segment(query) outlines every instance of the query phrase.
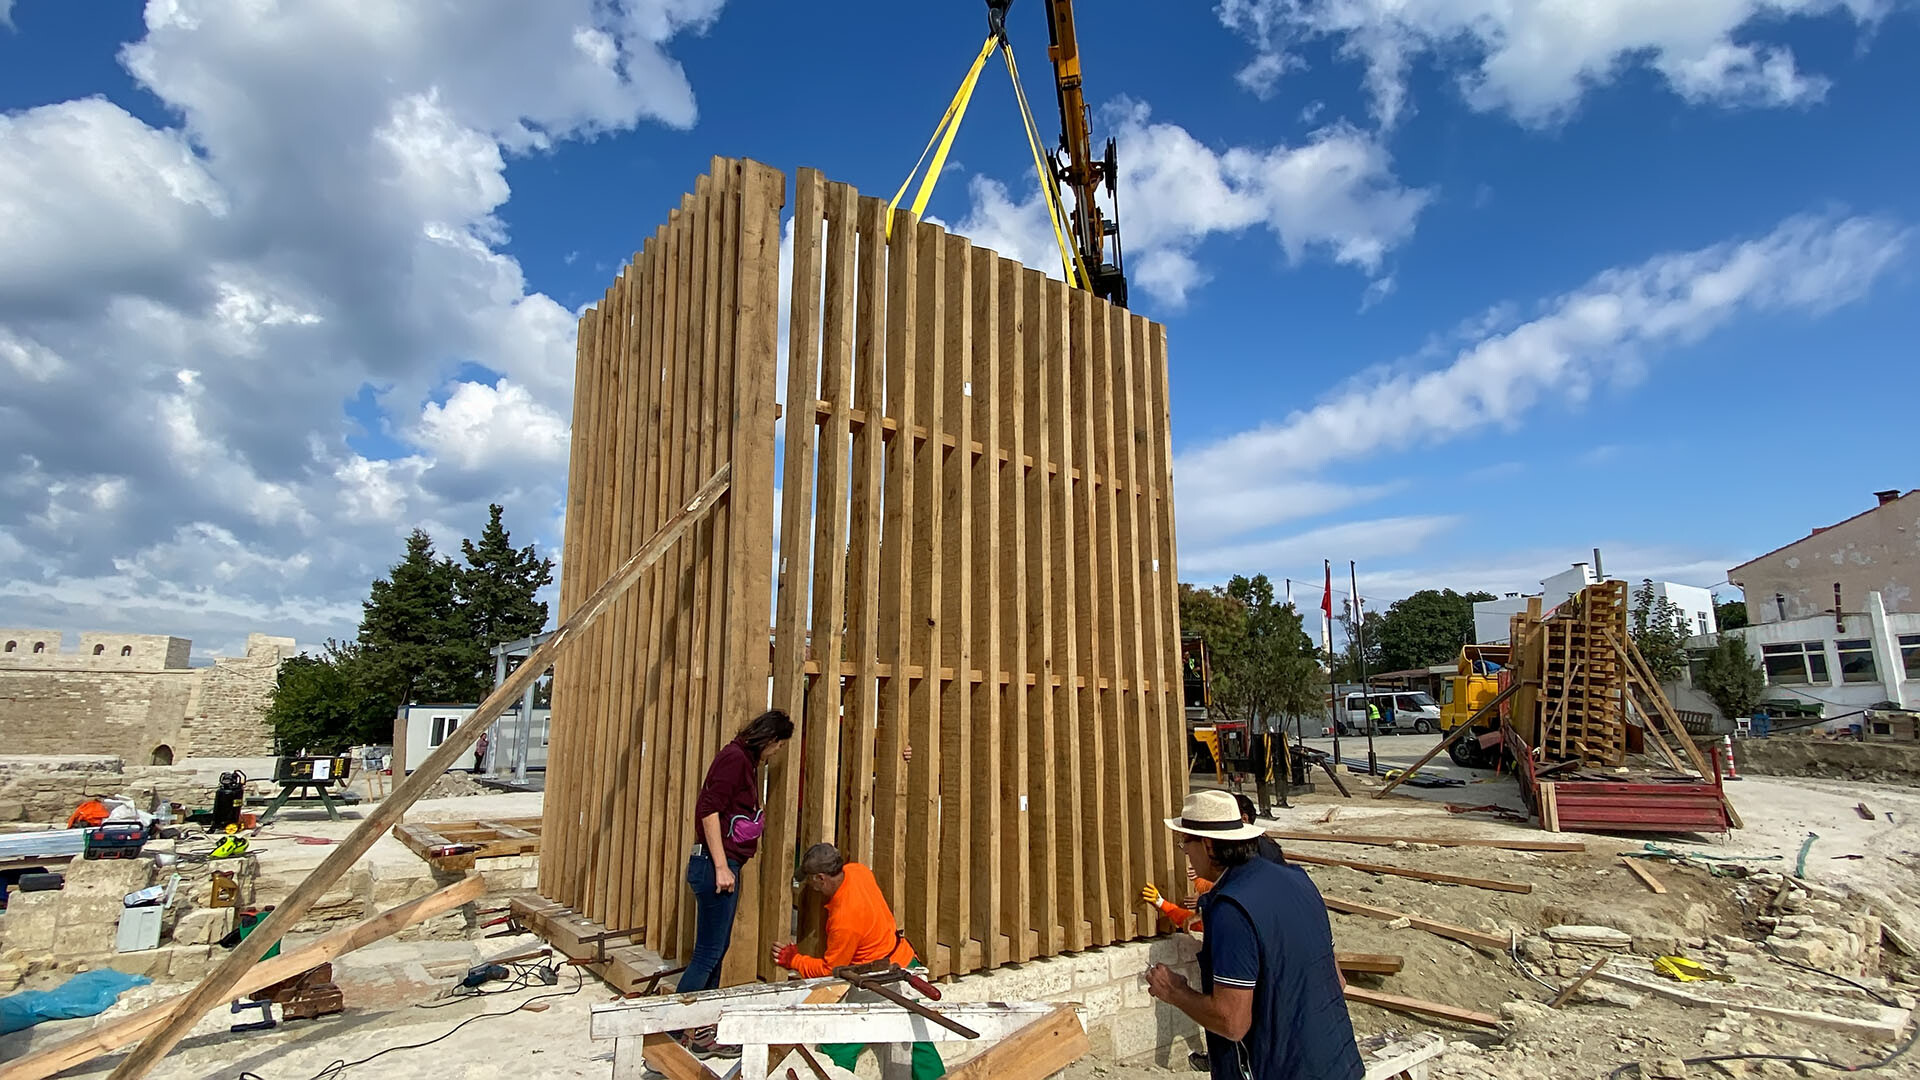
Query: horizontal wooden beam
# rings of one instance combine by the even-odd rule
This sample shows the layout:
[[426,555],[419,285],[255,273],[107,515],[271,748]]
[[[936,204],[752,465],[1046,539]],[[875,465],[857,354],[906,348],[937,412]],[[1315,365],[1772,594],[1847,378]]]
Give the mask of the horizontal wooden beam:
[[1370,873],[1404,877],[1440,884],[1449,884],[1522,894],[1531,893],[1533,889],[1532,883],[1509,881],[1411,869],[1382,864],[1288,852],[1286,856],[1290,862],[1346,867]]
[[[887,1001],[852,1004],[804,1005],[737,1004],[719,1015],[716,1039],[723,1044],[749,1045],[843,1043],[865,1044],[966,1041],[962,1035]],[[1050,1015],[1058,1007],[1052,1003],[955,1003],[937,1008],[947,1018],[977,1031],[982,1039],[1003,1039]]]
[[1355,973],[1384,974],[1389,975],[1398,973],[1404,965],[1403,956],[1388,954],[1354,953],[1336,951],[1335,958],[1338,969],[1344,972]]
[[1343,993],[1348,1001],[1371,1005],[1393,1011],[1434,1018],[1488,1028],[1497,1028],[1501,1022],[1497,1016],[1472,1010],[1348,985]]
[[719,1023],[723,1011],[750,1006],[789,1007],[801,1005],[817,988],[842,985],[838,979],[821,978],[774,983],[751,983],[736,987],[693,994],[657,997],[590,1006],[589,1035],[594,1040],[642,1036]]
[[1584,842],[1421,836],[1390,834],[1324,833],[1283,830],[1269,830],[1268,835],[1277,839],[1317,842],[1388,846],[1398,843],[1431,845],[1441,847],[1476,847],[1535,852],[1574,853],[1587,851],[1587,846]]
[[1413,928],[1466,943],[1505,952],[1512,943],[1510,937],[1481,931],[1425,918],[1407,913],[1322,894],[1324,905],[1331,911],[1359,915],[1384,921],[1394,921],[1405,917]]

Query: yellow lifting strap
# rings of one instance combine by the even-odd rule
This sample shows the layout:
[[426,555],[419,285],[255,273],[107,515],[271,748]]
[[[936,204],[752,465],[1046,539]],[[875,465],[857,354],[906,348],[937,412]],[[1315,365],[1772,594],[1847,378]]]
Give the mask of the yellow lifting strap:
[[1037,174],[1040,189],[1048,206],[1049,214],[1063,263],[1063,271],[1068,282],[1084,289],[1091,289],[1091,284],[1077,249],[1068,242],[1065,211],[1058,198],[1054,179],[1045,166],[1041,139],[1019,76],[1016,62],[1010,44],[1002,40],[1001,45]]
[[889,239],[894,213],[928,155],[939,144],[931,166],[923,178],[910,210],[917,217],[922,214],[931,197],[982,70],[997,44],[996,37],[989,35],[933,133],[921,156],[889,204],[887,222],[887,231]]

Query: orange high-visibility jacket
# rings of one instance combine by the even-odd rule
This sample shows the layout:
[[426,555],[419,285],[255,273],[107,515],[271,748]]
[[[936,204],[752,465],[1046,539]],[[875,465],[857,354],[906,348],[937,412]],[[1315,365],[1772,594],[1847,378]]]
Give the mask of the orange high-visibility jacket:
[[884,959],[904,967],[915,958],[914,949],[897,930],[895,920],[871,870],[862,864],[849,862],[843,866],[844,880],[833,896],[826,901],[826,936],[825,957],[795,955],[791,970],[804,977],[816,978],[829,976],[836,967],[863,964]]

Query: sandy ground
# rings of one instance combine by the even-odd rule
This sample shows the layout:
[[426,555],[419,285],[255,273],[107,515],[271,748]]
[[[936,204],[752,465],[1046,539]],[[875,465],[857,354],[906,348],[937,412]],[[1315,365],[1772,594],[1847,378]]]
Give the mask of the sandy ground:
[[[1373,919],[1337,914],[1331,918],[1340,949],[1401,955],[1405,966],[1396,976],[1355,978],[1360,985],[1508,1016],[1502,1031],[1440,1025],[1357,1005],[1351,1013],[1362,1038],[1436,1030],[1452,1041],[1442,1077],[1602,1077],[1621,1063],[1738,1047],[1785,1048],[1859,1062],[1879,1050],[1851,1037],[1713,1009],[1689,1009],[1654,997],[1632,1007],[1585,999],[1550,1014],[1535,1008],[1567,980],[1557,974],[1534,978],[1511,958]],[[1529,882],[1534,891],[1520,894],[1447,886],[1338,867],[1310,868],[1322,892],[1483,930],[1531,933],[1561,923],[1598,923],[1737,967],[1742,988],[1779,989],[1811,1007],[1840,1007],[1842,986],[1759,957],[1719,957],[1710,943],[1760,935],[1741,883],[1680,865],[1654,868],[1669,892],[1653,895],[1620,865],[1619,853],[1640,848],[1648,838],[1567,835],[1588,842],[1585,853],[1547,854],[1476,848],[1402,849],[1289,841],[1293,850],[1386,864]],[[271,1032],[231,1035],[226,1014],[209,1017],[154,1076],[307,1080],[335,1061],[355,1061],[380,1050],[435,1039],[470,1017],[573,987],[574,969],[564,969],[560,986],[423,1010],[473,962],[512,950],[516,938],[475,942],[384,942],[341,959],[335,972],[350,1005],[344,1016],[286,1024]],[[1864,892],[1904,929],[1920,925],[1920,791],[1832,781],[1753,778],[1728,787],[1748,827],[1727,837],[1652,837],[1667,848],[1752,859],[1756,868],[1790,872],[1807,833],[1818,835],[1806,864],[1811,880]],[[587,1007],[612,996],[591,978],[574,993],[548,999],[546,1010],[481,1019],[430,1047],[389,1053],[349,1074],[390,1078],[494,1075],[505,1065],[530,1076],[609,1076],[611,1046],[586,1038]],[[1370,799],[1371,779],[1343,773],[1356,798],[1343,799],[1325,782],[1271,820],[1284,829],[1540,839],[1540,830],[1479,816],[1449,814],[1443,804],[1518,803],[1510,780]],[[423,801],[408,816],[419,821],[536,815],[538,792]],[[1074,1079],[1143,1080],[1193,1073],[1087,1059],[1068,1070]],[[0,1060],[59,1041],[93,1021],[50,1023],[0,1040]],[[356,822],[305,813],[285,817],[267,836],[344,836]],[[322,859],[330,848],[268,841],[263,845],[280,873]],[[1434,737],[1396,736],[1377,740],[1381,760],[1403,766],[1432,744]],[[420,862],[390,837],[378,842],[368,858],[393,861],[396,874]],[[179,993],[179,985],[143,988],[128,995],[108,1016]],[[1616,963],[1638,975],[1648,975],[1646,956],[1622,956]],[[116,1060],[108,1057],[84,1072],[102,1075]],[[1882,1075],[1920,1075],[1919,1063]],[[1876,813],[1870,822],[1854,812],[1863,801]]]

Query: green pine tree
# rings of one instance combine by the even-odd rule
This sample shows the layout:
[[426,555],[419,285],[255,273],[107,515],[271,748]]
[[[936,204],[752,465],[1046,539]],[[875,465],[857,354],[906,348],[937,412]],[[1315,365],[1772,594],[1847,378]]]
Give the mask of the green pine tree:
[[393,710],[371,683],[364,655],[356,644],[329,640],[321,656],[299,655],[288,660],[280,669],[266,719],[274,731],[276,742],[282,753],[333,753],[356,745],[385,743],[391,738]]
[[449,560],[435,556],[430,536],[416,528],[407,539],[405,555],[384,578],[373,581],[369,597],[364,603],[358,641],[366,661],[369,681],[386,704],[389,717],[408,701],[477,701],[487,684],[480,674],[485,665],[486,648],[473,633],[458,597],[461,571]]
[[1685,644],[1689,635],[1685,612],[1664,596],[1656,596],[1651,579],[1643,579],[1642,585],[1634,593],[1634,605],[1630,611],[1629,634],[1651,671],[1661,682],[1677,679],[1687,662]]
[[480,669],[474,674],[484,684],[489,684],[493,673],[487,651],[494,645],[531,636],[546,627],[548,606],[535,598],[539,590],[553,581],[553,560],[539,556],[533,546],[515,550],[502,520],[502,506],[490,505],[490,519],[478,542],[462,540],[462,550],[467,565],[460,569],[456,590],[467,626],[482,650]]
[[1727,718],[1752,716],[1767,685],[1762,670],[1750,654],[1744,641],[1736,636],[1722,634],[1711,652],[1704,658],[1698,686],[1716,705]]

